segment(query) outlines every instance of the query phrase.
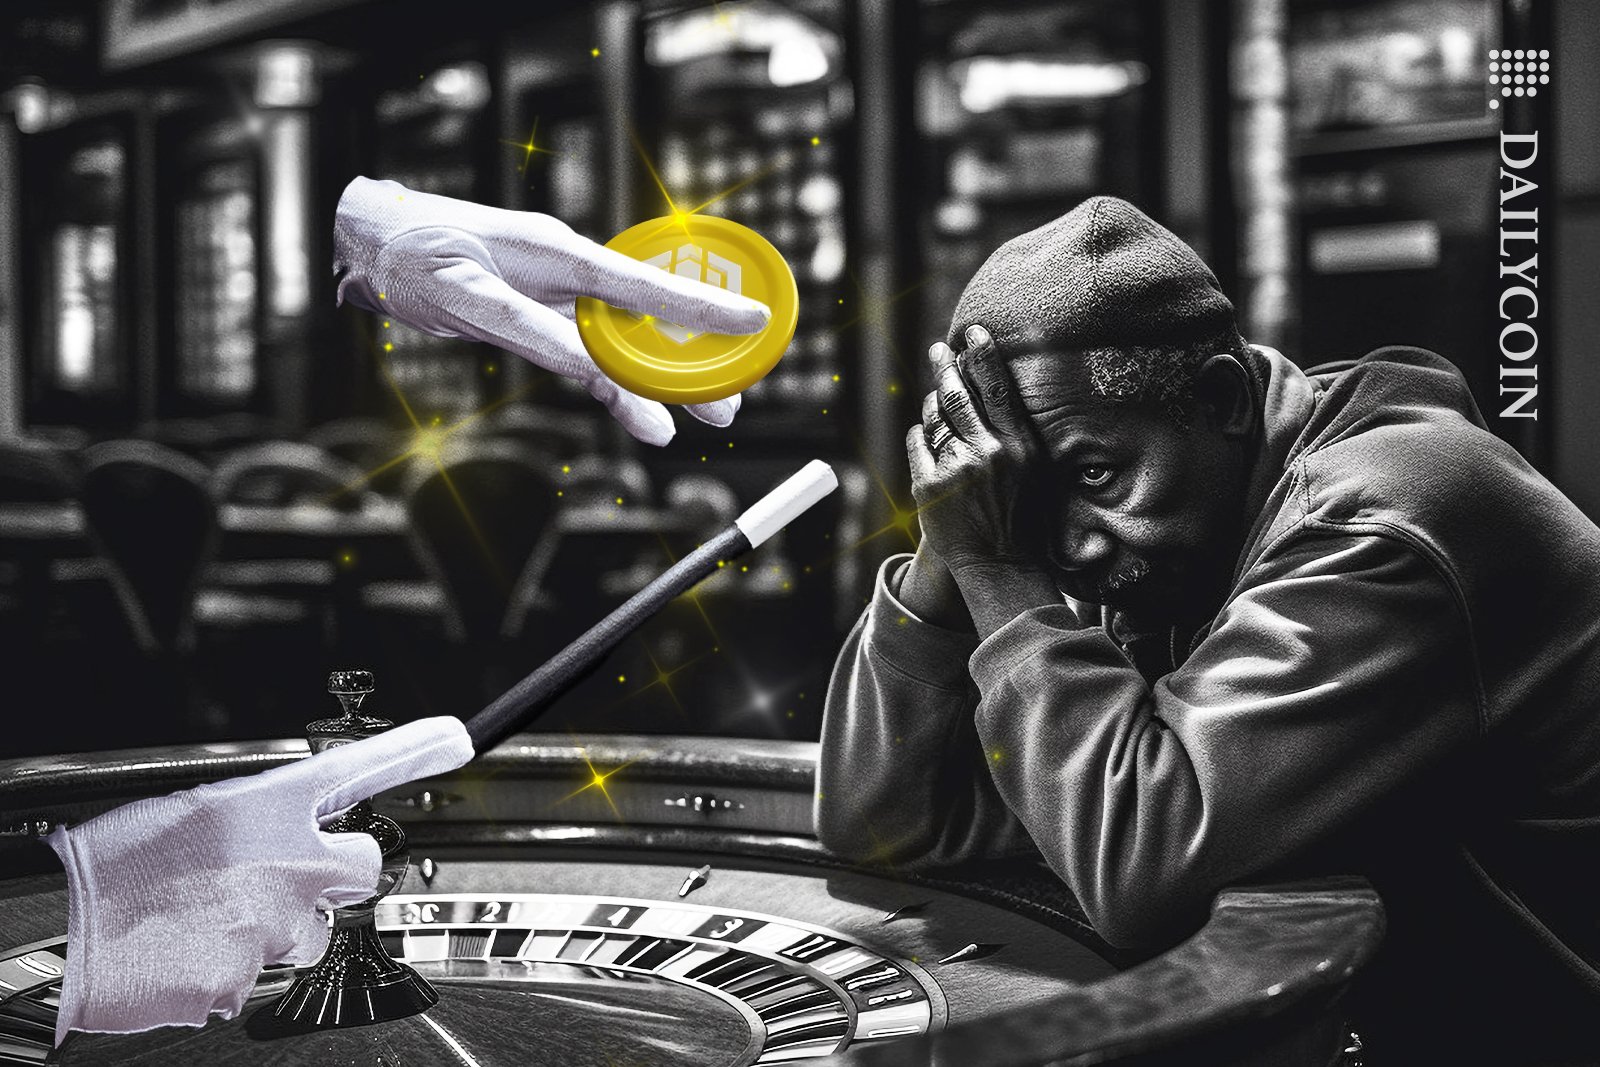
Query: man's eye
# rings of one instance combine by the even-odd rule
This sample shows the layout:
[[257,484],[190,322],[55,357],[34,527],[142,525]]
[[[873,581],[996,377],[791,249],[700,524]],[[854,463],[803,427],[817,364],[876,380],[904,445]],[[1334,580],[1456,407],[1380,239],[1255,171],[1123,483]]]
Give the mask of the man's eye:
[[1114,473],[1111,468],[1102,466],[1084,466],[1079,468],[1078,476],[1081,483],[1086,486],[1093,488],[1099,488],[1105,486],[1111,479]]

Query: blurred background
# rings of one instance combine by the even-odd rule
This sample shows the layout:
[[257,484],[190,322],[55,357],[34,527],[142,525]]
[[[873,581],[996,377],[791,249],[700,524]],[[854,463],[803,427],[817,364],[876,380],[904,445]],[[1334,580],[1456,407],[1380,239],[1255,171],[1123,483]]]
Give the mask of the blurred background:
[[[1600,5],[1499,0],[1084,0],[1050,3],[955,0],[607,0],[595,3],[375,0],[7,0],[0,14],[0,648],[5,687],[0,756],[200,739],[290,736],[337,706],[321,690],[330,667],[366,666],[378,674],[372,709],[395,719],[474,711],[806,460],[822,456],[841,470],[843,490],[778,539],[670,606],[542,722],[541,729],[815,738],[830,664],[884,557],[915,544],[902,440],[929,385],[921,363],[966,279],[995,246],[1099,192],[1130,198],[1200,250],[1239,305],[1243,332],[1309,366],[1392,342],[1426,345],[1460,365],[1486,413],[1497,412],[1498,154],[1488,49],[1544,46],[1553,82],[1526,106],[1541,128],[1541,417],[1491,421],[1591,515],[1600,515],[1600,442],[1586,405],[1600,402],[1600,309],[1591,294],[1600,259]],[[679,418],[679,437],[660,451],[635,444],[582,391],[487,346],[429,336],[333,301],[331,226],[339,191],[356,174],[396,179],[416,189],[555,215],[600,241],[676,202],[754,225],[786,255],[800,284],[801,320],[792,348],[726,431]]]

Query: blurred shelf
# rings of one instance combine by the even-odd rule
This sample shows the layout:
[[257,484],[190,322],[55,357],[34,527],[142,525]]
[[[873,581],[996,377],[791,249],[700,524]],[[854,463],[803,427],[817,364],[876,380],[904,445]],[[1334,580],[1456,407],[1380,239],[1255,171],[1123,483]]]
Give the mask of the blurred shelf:
[[1500,129],[1497,121],[1490,117],[1427,124],[1331,131],[1295,135],[1292,145],[1292,154],[1297,157],[1304,157],[1492,139]]

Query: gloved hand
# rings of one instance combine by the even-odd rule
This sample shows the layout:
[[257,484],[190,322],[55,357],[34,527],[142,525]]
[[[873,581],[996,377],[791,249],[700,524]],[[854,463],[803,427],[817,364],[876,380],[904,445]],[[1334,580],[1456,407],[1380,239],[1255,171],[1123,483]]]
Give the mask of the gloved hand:
[[56,1032],[58,1046],[70,1029],[123,1033],[172,1024],[202,1026],[214,1010],[229,1019],[240,1011],[265,963],[314,963],[327,947],[331,932],[324,912],[365,900],[375,893],[381,869],[380,846],[367,834],[323,834],[318,828],[369,795],[461,766],[473,757],[473,746],[460,719],[443,716],[415,722],[266,771],[123,805],[72,828],[57,827],[47,840],[66,866],[69,892],[68,955]]
[[[664,446],[675,432],[666,406],[621,389],[599,369],[584,347],[574,320],[574,299],[583,294],[629,310],[653,314],[700,332],[748,334],[766,327],[771,312],[757,301],[653,267],[583,238],[558,219],[538,213],[507,210],[410,190],[398,183],[357,177],[346,188],[336,209],[335,271],[342,274],[337,297],[437,336],[474,338],[496,345],[556,373],[579,381],[639,440]],[[685,407],[692,415],[715,426],[728,426],[740,406],[738,397]]]

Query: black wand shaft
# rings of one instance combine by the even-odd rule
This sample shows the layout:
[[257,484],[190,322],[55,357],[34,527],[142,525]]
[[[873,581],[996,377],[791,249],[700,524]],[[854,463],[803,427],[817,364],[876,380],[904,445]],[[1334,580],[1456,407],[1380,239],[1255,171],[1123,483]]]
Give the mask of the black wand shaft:
[[595,669],[611,651],[665,605],[717,570],[717,563],[738,557],[753,546],[738,525],[731,525],[678,562],[465,723],[476,752],[482,754],[525,726]]

